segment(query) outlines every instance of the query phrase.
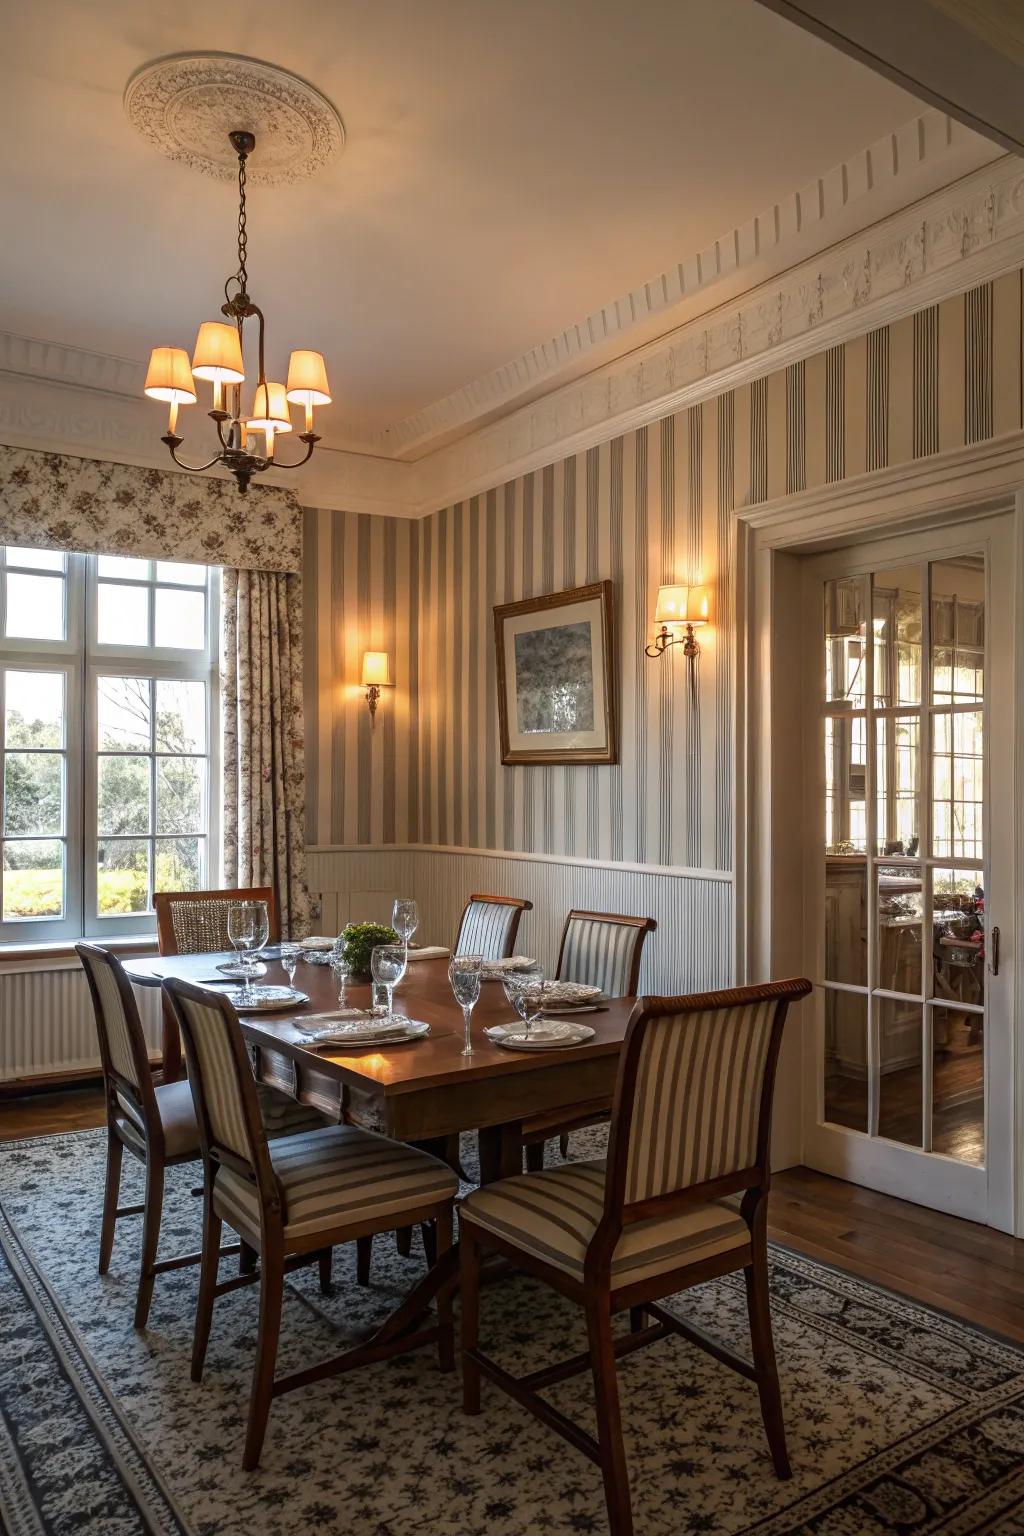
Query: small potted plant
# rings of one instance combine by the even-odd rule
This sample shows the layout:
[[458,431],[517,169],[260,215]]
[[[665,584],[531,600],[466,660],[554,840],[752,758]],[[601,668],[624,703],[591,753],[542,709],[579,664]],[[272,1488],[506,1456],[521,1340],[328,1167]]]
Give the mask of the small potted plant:
[[345,942],[344,955],[352,979],[367,980],[371,974],[371,954],[373,949],[380,945],[396,944],[399,936],[391,926],[374,923],[357,923],[346,926],[341,936]]

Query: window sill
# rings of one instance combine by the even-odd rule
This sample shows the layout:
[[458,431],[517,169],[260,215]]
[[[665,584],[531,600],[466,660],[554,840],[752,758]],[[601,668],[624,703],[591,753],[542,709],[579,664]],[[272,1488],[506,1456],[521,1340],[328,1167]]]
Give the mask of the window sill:
[[[61,940],[50,943],[23,944],[13,943],[0,944],[0,969],[5,969],[8,962],[21,966],[35,964],[41,969],[46,968],[46,962],[77,961],[74,940]],[[128,935],[109,939],[101,946],[116,954],[157,954],[158,948],[155,935]],[[83,942],[100,943],[99,939],[93,938]]]

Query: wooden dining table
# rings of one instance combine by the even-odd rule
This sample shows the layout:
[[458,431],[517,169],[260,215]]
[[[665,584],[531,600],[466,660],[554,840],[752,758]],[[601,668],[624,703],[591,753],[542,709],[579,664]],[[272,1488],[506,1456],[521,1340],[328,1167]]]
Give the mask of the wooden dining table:
[[[337,1119],[408,1141],[439,1148],[463,1131],[478,1133],[481,1183],[522,1172],[523,1123],[585,1104],[610,1103],[622,1043],[635,998],[615,999],[583,1018],[596,1031],[592,1041],[568,1048],[518,1052],[492,1044],[483,1033],[486,1026],[514,1019],[500,982],[484,982],[473,1018],[473,1055],[463,1057],[463,1020],[448,983],[446,958],[411,960],[404,981],[395,989],[395,1011],[430,1026],[428,1036],[405,1043],[346,1052],[334,1046],[312,1050],[301,1033],[302,1016],[337,1009],[338,986],[330,967],[299,960],[294,984],[310,1002],[275,1013],[241,1013],[241,1027],[252,1052],[257,1077]],[[124,962],[127,975],[137,985],[156,986],[171,976],[202,984],[218,980],[216,967],[234,954],[156,956]],[[369,1007],[369,984],[348,983],[346,1005]],[[287,977],[276,959],[267,959],[262,984],[287,985]]]

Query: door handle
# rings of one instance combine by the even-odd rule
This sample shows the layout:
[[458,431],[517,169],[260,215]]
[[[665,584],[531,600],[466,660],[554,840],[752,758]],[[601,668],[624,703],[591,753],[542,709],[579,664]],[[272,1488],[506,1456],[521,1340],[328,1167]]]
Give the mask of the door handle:
[[998,926],[994,926],[991,931],[991,972],[992,976],[997,976],[999,972],[1000,944],[1000,930]]

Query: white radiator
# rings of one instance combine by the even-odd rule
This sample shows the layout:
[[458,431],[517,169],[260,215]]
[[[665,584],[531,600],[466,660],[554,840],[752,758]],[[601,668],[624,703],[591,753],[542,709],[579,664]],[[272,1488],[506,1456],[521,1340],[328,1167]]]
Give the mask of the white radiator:
[[[99,1068],[99,1056],[94,1015],[84,974],[78,966],[42,970],[12,970],[0,972],[0,1082],[89,1068]],[[151,1051],[159,1051],[161,1030],[161,1001],[159,988],[136,988],[147,1042]]]

